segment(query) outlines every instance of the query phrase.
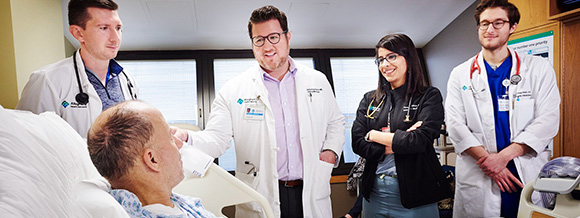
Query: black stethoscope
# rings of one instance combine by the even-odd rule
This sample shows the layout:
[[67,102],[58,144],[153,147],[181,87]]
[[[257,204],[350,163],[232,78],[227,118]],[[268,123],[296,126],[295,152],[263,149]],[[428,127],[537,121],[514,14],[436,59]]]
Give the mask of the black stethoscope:
[[[79,74],[77,66],[76,55],[77,51],[76,50],[73,54],[73,60],[76,77],[80,93],[78,93],[75,97],[75,99],[79,104],[84,105],[88,104],[89,100],[89,98],[88,94],[83,92]],[[135,93],[134,95],[132,91],[133,87],[133,86],[130,80],[124,71],[120,71],[126,78],[127,82],[127,86],[132,99],[136,99],[137,97]]]
[[[515,52],[514,53],[516,57],[517,64],[516,65],[516,73],[510,77],[510,84],[517,85],[521,80],[521,76],[519,75],[521,62],[520,61],[518,54]],[[472,77],[473,77],[473,73],[477,70],[479,75],[481,74],[481,70],[480,65],[479,65],[477,60],[479,55],[479,53],[478,53],[475,58],[471,65],[470,72],[470,80],[472,83],[473,86]],[[479,84],[479,80],[480,76],[478,76],[478,82]]]

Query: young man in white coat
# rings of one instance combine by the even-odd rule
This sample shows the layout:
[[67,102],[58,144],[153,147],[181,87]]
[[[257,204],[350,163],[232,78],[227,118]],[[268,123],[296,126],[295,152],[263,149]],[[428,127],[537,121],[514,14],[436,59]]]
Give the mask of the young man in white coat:
[[32,73],[24,89],[20,100],[17,109],[26,110],[38,113],[49,111],[53,111],[69,123],[82,137],[86,138],[88,130],[101,111],[119,102],[136,98],[138,90],[133,84],[135,80],[114,60],[121,44],[122,23],[117,12],[118,5],[111,0],[70,0],[68,7],[69,31],[80,43],[80,49],[74,52],[73,56],[46,66]]
[[[446,125],[452,142],[458,155],[456,166],[456,187],[454,211],[454,217],[517,217],[521,188],[528,182],[536,178],[542,166],[548,161],[550,154],[548,148],[558,131],[560,97],[554,70],[548,61],[540,57],[518,54],[507,47],[508,38],[516,29],[520,16],[517,8],[506,0],[483,0],[476,9],[475,18],[477,23],[479,39],[482,49],[477,55],[453,69],[449,79],[445,106],[446,114]],[[540,196],[536,193],[531,197],[536,204],[540,203]]]
[[[289,56],[289,43],[291,38],[285,14],[272,6],[265,6],[253,11],[248,26],[254,55],[259,64],[249,69],[226,83],[216,96],[212,106],[210,117],[205,131],[190,133],[188,143],[198,147],[215,157],[221,156],[230,146],[233,137],[237,156],[236,177],[258,191],[268,199],[275,214],[279,217],[295,217],[328,218],[333,217],[330,198],[330,182],[331,172],[341,153],[344,141],[344,119],[335,100],[332,89],[326,77],[320,72],[294,62]],[[236,217],[263,217],[259,204],[246,204],[236,207]]]

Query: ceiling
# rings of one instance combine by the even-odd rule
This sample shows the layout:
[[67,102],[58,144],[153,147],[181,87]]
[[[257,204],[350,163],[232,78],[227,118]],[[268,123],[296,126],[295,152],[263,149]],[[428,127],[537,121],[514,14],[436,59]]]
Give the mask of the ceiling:
[[[418,47],[422,47],[426,44],[476,0],[294,0],[290,1],[280,0],[254,0],[250,1],[234,0],[115,0],[119,7],[119,14],[123,23],[123,39],[121,50],[185,50],[208,49],[251,49],[251,43],[247,32],[247,23],[252,11],[264,5],[274,5],[286,13],[292,38],[290,42],[292,48],[372,48],[381,37],[388,33],[401,32],[410,36]],[[67,6],[69,0],[62,0],[64,32],[68,40],[78,49],[79,44],[68,31]]]

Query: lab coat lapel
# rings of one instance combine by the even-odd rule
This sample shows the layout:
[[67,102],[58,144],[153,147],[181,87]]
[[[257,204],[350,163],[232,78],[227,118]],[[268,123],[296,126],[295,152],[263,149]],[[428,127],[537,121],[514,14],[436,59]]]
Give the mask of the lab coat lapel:
[[[479,114],[481,118],[481,123],[483,127],[484,140],[488,141],[483,144],[491,145],[495,145],[496,143],[495,131],[485,131],[495,129],[495,119],[489,119],[494,117],[494,110],[492,101],[493,99],[490,92],[488,78],[484,60],[483,55],[479,55],[478,60],[480,73],[474,73],[473,80],[477,82],[477,87],[485,87],[485,91],[481,93],[477,94],[476,99],[475,97],[477,107],[479,110]],[[489,146],[487,150],[494,153],[498,151],[497,150],[497,146]],[[479,77],[479,82],[476,77]]]
[[266,112],[269,114],[272,114],[271,105],[269,101],[268,94],[268,92],[264,84],[263,78],[263,74],[264,72],[258,65],[255,70],[251,72],[254,72],[251,76],[256,92],[255,96],[260,96],[260,99],[264,104],[266,108]]

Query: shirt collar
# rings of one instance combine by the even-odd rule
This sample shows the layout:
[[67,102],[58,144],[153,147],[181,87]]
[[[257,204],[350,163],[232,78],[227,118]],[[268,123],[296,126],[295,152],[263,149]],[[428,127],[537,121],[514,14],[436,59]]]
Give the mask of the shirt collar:
[[[111,59],[109,63],[109,66],[107,74],[107,79],[108,81],[109,77],[114,77],[116,76],[123,71],[123,67],[122,67],[113,59]],[[96,74],[90,69],[85,66],[85,71],[92,74],[98,78]]]
[[488,75],[491,73],[501,72],[510,71],[512,64],[512,56],[510,55],[495,69],[493,69],[489,63],[484,59],[483,58],[484,62]]
[[109,63],[109,73],[116,76],[117,75],[121,72],[123,71],[123,67],[122,67],[113,59],[111,59]]

